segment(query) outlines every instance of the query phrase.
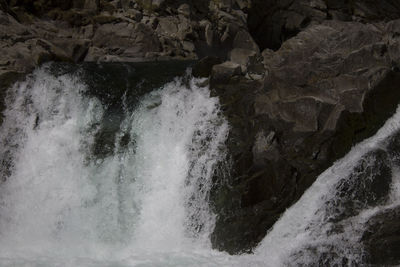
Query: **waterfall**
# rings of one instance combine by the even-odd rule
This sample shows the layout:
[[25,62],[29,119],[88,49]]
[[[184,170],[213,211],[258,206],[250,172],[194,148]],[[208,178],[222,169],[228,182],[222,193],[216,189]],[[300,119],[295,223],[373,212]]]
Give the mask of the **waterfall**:
[[349,153],[324,172],[304,194],[301,199],[286,211],[253,253],[233,256],[211,249],[210,238],[216,217],[209,205],[209,195],[215,168],[227,158],[225,144],[228,134],[229,126],[220,109],[218,98],[210,96],[210,92],[203,79],[195,79],[187,75],[130,98],[130,94],[143,83],[127,86],[116,104],[111,105],[92,92],[83,78],[84,72],[54,73],[49,66],[45,66],[12,87],[7,97],[3,123],[0,132],[0,159],[2,163],[0,190],[0,266],[243,266],[352,265],[362,264],[365,256],[361,240],[366,221],[380,211],[400,205],[400,181],[398,161],[390,155],[391,141],[400,129],[400,111],[387,121],[377,134],[355,146]]
[[362,265],[366,257],[361,241],[365,228],[365,223],[377,213],[400,205],[400,194],[399,185],[400,181],[397,151],[390,146],[400,142],[398,135],[400,128],[400,107],[396,112],[375,135],[354,146],[349,153],[320,175],[311,187],[307,190],[299,201],[287,210],[266,236],[255,251],[256,256],[265,260],[270,266],[293,265],[298,265],[349,266]]
[[91,258],[100,261],[136,255],[132,262],[147,254],[158,254],[162,257],[182,251],[210,250],[209,236],[212,231],[215,217],[208,204],[208,196],[215,165],[225,158],[224,145],[228,131],[227,122],[220,113],[218,99],[210,97],[209,87],[200,85],[202,80],[186,77],[175,80],[142,96],[133,109],[127,106],[125,99],[121,99],[123,116],[115,135],[113,153],[102,156],[95,155],[96,137],[100,132],[105,119],[105,109],[100,100],[87,94],[88,89],[78,74],[67,74],[56,76],[45,67],[38,70],[25,81],[15,85],[7,99],[7,108],[1,134],[1,159],[3,163],[2,173],[4,181],[0,187],[0,257],[6,259],[12,258],[25,259],[42,257],[55,258]]

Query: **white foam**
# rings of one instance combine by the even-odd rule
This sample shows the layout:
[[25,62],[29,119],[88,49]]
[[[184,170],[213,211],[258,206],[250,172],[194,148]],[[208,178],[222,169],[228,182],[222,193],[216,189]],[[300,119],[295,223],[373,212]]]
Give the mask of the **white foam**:
[[[286,211],[266,236],[255,251],[255,256],[264,260],[268,266],[280,266],[296,262],[296,264],[314,264],[327,247],[323,245],[331,245],[326,252],[339,254],[338,260],[342,260],[341,256],[346,257],[351,261],[361,263],[363,254],[360,239],[364,222],[383,207],[374,207],[362,211],[357,216],[352,217],[341,223],[344,229],[336,234],[330,232],[333,225],[325,219],[329,208],[326,204],[328,200],[337,198],[335,189],[340,181],[347,179],[363,155],[374,149],[383,148],[383,142],[393,134],[400,130],[400,109],[397,109],[395,115],[387,121],[383,127],[372,137],[354,146],[349,153],[320,175],[314,183],[303,195],[300,200]],[[293,253],[312,247],[316,250],[314,255],[293,256]],[[396,196],[399,192],[397,182],[392,191]],[[389,207],[393,205],[393,200],[384,206]]]
[[[394,170],[390,200],[382,206],[369,208],[340,222],[341,231],[333,232],[335,224],[326,219],[330,208],[327,201],[336,201],[336,187],[340,182],[348,178],[357,162],[368,152],[377,148],[384,148],[384,141],[400,128],[400,111],[396,113],[375,136],[358,144],[348,154],[319,176],[315,183],[306,191],[300,200],[286,211],[252,254],[233,256],[212,250],[209,237],[214,227],[215,217],[208,204],[211,179],[215,166],[225,158],[224,144],[229,130],[227,123],[220,113],[218,99],[211,97],[207,87],[198,86],[199,80],[193,79],[187,84],[180,80],[176,80],[145,96],[133,113],[124,103],[125,117],[116,135],[114,153],[103,158],[96,158],[91,148],[105,112],[99,100],[85,95],[86,87],[78,77],[67,75],[55,77],[44,68],[36,71],[32,77],[14,86],[14,94],[9,96],[3,125],[0,134],[0,154],[3,165],[1,175],[8,178],[0,187],[0,265],[39,266],[258,266],[314,265],[321,254],[334,252],[346,256],[350,264],[360,262],[363,253],[359,241],[364,222],[380,210],[398,205],[400,197],[398,170]],[[120,142],[127,135],[131,136],[129,144],[123,147]]]
[[[217,98],[211,98],[208,88],[198,86],[199,80],[192,79],[188,85],[178,79],[144,97],[134,112],[126,114],[120,130],[116,135],[114,154],[98,159],[92,154],[92,145],[104,112],[100,102],[95,98],[85,96],[86,87],[77,77],[66,75],[56,78],[45,69],[41,69],[25,82],[16,85],[13,89],[16,93],[10,97],[1,134],[3,138],[13,142],[2,142],[2,151],[12,151],[4,159],[13,159],[12,174],[1,187],[0,222],[0,257],[4,262],[8,260],[33,262],[50,265],[59,261],[65,263],[65,259],[80,259],[87,264],[106,260],[127,261],[129,265],[153,265],[186,264],[188,260],[204,262],[204,254],[211,251],[209,238],[215,218],[208,206],[208,195],[214,166],[225,157],[224,146],[228,131],[227,123],[221,115]],[[130,142],[125,148],[120,146],[121,139],[127,133],[130,137]]]

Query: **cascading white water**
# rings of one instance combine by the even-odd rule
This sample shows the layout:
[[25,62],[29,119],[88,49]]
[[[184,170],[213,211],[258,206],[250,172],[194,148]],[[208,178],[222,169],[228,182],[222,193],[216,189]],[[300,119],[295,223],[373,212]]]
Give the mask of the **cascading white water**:
[[[400,205],[400,175],[392,175],[391,196],[386,202],[378,206],[366,207],[338,222],[330,220],[337,210],[343,209],[337,190],[342,182],[359,183],[352,176],[358,163],[365,160],[364,165],[373,164],[374,158],[364,156],[376,148],[385,149],[385,140],[400,129],[400,111],[395,114],[375,136],[355,146],[350,153],[323,173],[296,204],[283,215],[252,254],[232,256],[211,249],[209,236],[213,229],[215,217],[210,208],[208,199],[213,172],[217,163],[225,159],[224,143],[228,133],[228,124],[219,111],[218,99],[210,97],[209,88],[200,86],[200,80],[192,79],[188,82],[178,79],[142,97],[133,111],[123,102],[123,119],[115,136],[113,152],[103,157],[94,154],[95,136],[100,131],[106,108],[97,98],[86,94],[87,88],[78,75],[52,75],[45,67],[38,70],[24,82],[16,84],[9,95],[0,136],[1,176],[8,178],[0,184],[0,266],[263,266],[317,265],[319,257],[327,252],[346,256],[348,266],[362,261],[362,248],[359,241],[364,222],[379,210]],[[343,257],[338,257],[339,265],[343,265]],[[332,231],[338,225],[344,230]],[[393,174],[398,173],[393,165]]]
[[[178,79],[145,96],[132,113],[125,107],[125,117],[116,135],[114,153],[104,158],[98,158],[93,155],[93,143],[104,113],[103,105],[96,98],[85,95],[86,88],[79,78],[69,75],[54,77],[45,68],[35,72],[33,76],[22,83],[14,86],[15,93],[9,97],[1,137],[2,161],[11,163],[7,170],[12,173],[0,187],[0,257],[4,260],[36,259],[43,257],[60,259],[87,258],[101,261],[129,258],[131,264],[143,262],[150,266],[157,265],[158,258],[167,257],[158,264],[166,266],[169,256],[184,251],[195,254],[198,250],[210,250],[209,235],[213,228],[214,216],[208,206],[208,193],[215,164],[224,158],[224,144],[228,130],[227,123],[219,112],[217,98],[210,98],[208,88],[197,86],[200,80],[192,79],[187,85]],[[128,134],[130,141],[125,147],[121,147],[121,140]],[[172,265],[180,263],[172,261]]]
[[[376,155],[369,153],[378,150],[388,150],[386,140],[400,131],[400,106],[396,112],[374,136],[358,144],[343,158],[338,161],[331,167],[321,174],[311,187],[307,190],[299,201],[287,210],[266,236],[255,251],[255,256],[266,260],[269,266],[294,265],[307,265],[320,264],[321,256],[327,258],[334,255],[328,265],[335,266],[348,266],[363,265],[364,254],[361,239],[366,222],[377,212],[395,207],[400,205],[400,193],[399,188],[400,178],[396,164],[390,164],[391,174],[385,174],[378,183],[386,183],[382,178],[389,180],[391,189],[388,193],[388,197],[383,203],[369,206],[363,202],[361,209],[354,214],[350,215],[339,221],[335,221],[335,217],[340,217],[347,208],[345,202],[347,197],[352,202],[359,204],[356,194],[361,192],[344,191],[347,195],[341,195],[338,189],[343,189],[343,185],[349,188],[360,186],[364,191],[365,181],[372,180],[374,175],[379,174],[380,170],[368,170],[368,168],[376,168]],[[356,166],[361,165],[367,171],[355,179],[359,171]]]

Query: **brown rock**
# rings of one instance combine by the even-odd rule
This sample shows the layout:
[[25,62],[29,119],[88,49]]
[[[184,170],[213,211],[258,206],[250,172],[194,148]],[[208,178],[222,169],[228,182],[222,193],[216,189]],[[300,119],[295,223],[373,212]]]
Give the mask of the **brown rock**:
[[216,65],[213,66],[211,76],[214,83],[217,82],[222,82],[227,81],[233,76],[242,74],[241,73],[241,68],[239,64],[229,61]]

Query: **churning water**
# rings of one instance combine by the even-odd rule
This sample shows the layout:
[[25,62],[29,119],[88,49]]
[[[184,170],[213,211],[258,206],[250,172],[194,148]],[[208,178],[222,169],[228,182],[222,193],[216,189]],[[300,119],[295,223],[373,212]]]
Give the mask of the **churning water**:
[[[178,78],[150,91],[135,95],[133,102],[128,93],[142,84],[127,85],[117,102],[110,104],[88,87],[81,72],[54,73],[44,66],[22,82],[15,84],[7,98],[4,120],[0,133],[1,176],[4,180],[0,185],[0,266],[279,266],[318,263],[322,254],[327,259],[327,252],[335,255],[329,263],[350,264],[363,262],[363,254],[360,239],[364,222],[379,210],[386,209],[400,203],[399,177],[392,174],[390,197],[378,205],[362,205],[347,217],[339,212],[347,205],[339,191],[342,183],[359,184],[362,178],[354,176],[356,166],[363,160],[368,166],[375,156],[364,156],[378,148],[385,149],[385,140],[400,129],[400,116],[399,112],[373,137],[356,146],[348,155],[322,174],[298,202],[286,212],[252,254],[233,256],[212,249],[209,237],[213,230],[215,218],[208,201],[214,170],[226,157],[224,145],[229,131],[228,123],[220,112],[218,99],[210,96],[210,92],[204,81],[188,77]],[[341,226],[339,231],[332,230],[336,226]]]

